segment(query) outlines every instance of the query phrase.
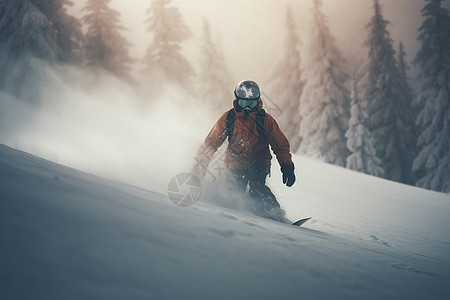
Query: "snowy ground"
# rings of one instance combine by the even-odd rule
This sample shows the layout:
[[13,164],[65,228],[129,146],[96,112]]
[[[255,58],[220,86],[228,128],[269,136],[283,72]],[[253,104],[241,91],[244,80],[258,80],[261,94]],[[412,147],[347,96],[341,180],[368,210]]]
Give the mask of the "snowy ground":
[[260,218],[247,213],[223,208],[201,201],[192,208],[180,208],[173,205],[165,195],[104,179],[56,164],[7,147],[0,145],[0,299],[302,299],[445,299],[450,293],[450,196],[401,185],[298,157],[294,157],[297,167],[298,183],[291,189],[281,186],[279,171],[274,168],[269,183],[291,219],[312,215],[313,219],[300,228]]

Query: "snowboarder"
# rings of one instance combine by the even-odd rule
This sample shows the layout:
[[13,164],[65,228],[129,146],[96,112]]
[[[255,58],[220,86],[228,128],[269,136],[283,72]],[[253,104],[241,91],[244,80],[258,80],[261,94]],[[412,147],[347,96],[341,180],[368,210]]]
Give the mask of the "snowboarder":
[[250,198],[254,201],[252,209],[256,214],[282,221],[285,214],[275,196],[266,184],[266,177],[270,174],[271,156],[269,149],[269,144],[281,167],[283,183],[290,187],[295,183],[294,165],[290,151],[290,145],[287,139],[272,116],[264,111],[259,87],[255,81],[246,80],[238,83],[234,91],[236,98],[233,103],[233,108],[222,115],[207,136],[196,156],[196,164],[192,173],[201,179],[205,176],[209,164],[216,151],[228,137],[228,145],[225,158],[226,167],[229,171],[229,177],[235,188],[245,194],[248,185]]

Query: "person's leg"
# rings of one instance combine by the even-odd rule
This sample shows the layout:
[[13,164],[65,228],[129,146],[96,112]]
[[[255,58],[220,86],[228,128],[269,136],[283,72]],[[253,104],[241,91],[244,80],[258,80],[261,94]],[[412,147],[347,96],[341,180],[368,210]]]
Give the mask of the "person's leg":
[[270,166],[265,163],[260,164],[253,165],[248,175],[249,193],[250,197],[253,198],[255,207],[256,213],[268,214],[268,217],[275,218],[273,219],[281,220],[285,213],[281,208],[275,196],[270,189],[266,184],[266,180],[267,176],[270,172]]
[[265,163],[260,163],[262,164],[257,164],[252,166],[251,171],[250,169],[248,174],[249,186],[249,192],[250,196],[266,203],[273,204],[279,207],[279,205],[274,194],[271,192],[270,188],[266,186],[266,178],[270,171],[270,167]]
[[247,174],[248,172],[246,168],[239,168],[237,169],[231,169],[229,173],[228,179],[231,184],[231,187],[237,189],[235,190],[243,194],[246,192],[248,181]]

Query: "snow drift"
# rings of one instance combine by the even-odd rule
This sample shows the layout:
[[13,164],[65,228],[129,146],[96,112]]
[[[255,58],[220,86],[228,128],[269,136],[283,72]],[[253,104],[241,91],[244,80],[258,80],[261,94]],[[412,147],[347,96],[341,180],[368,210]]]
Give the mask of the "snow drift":
[[450,262],[448,255],[450,251],[450,196],[389,182],[299,157],[294,157],[298,170],[298,184],[291,189],[281,186],[279,171],[274,171],[269,183],[291,218],[312,214],[313,219],[300,228],[257,217],[250,214],[215,206],[202,200],[190,209],[173,206],[166,195],[94,176],[0,145],[0,299],[300,299],[443,299],[449,294]]

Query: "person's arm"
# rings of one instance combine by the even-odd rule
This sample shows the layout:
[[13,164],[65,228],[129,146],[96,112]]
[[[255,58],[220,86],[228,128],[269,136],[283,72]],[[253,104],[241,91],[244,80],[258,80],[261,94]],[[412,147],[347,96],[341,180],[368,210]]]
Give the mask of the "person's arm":
[[195,157],[195,165],[192,172],[195,175],[200,179],[204,177],[208,168],[209,164],[212,159],[218,148],[222,145],[226,138],[226,125],[225,125],[228,112],[225,112],[219,119],[215,124],[207,136],[204,142],[197,153]]
[[266,125],[267,135],[268,141],[281,167],[281,170],[283,174],[283,183],[290,187],[295,183],[294,164],[292,160],[292,156],[290,152],[290,145],[288,140],[284,134],[279,127],[276,121],[268,113],[266,120]]

